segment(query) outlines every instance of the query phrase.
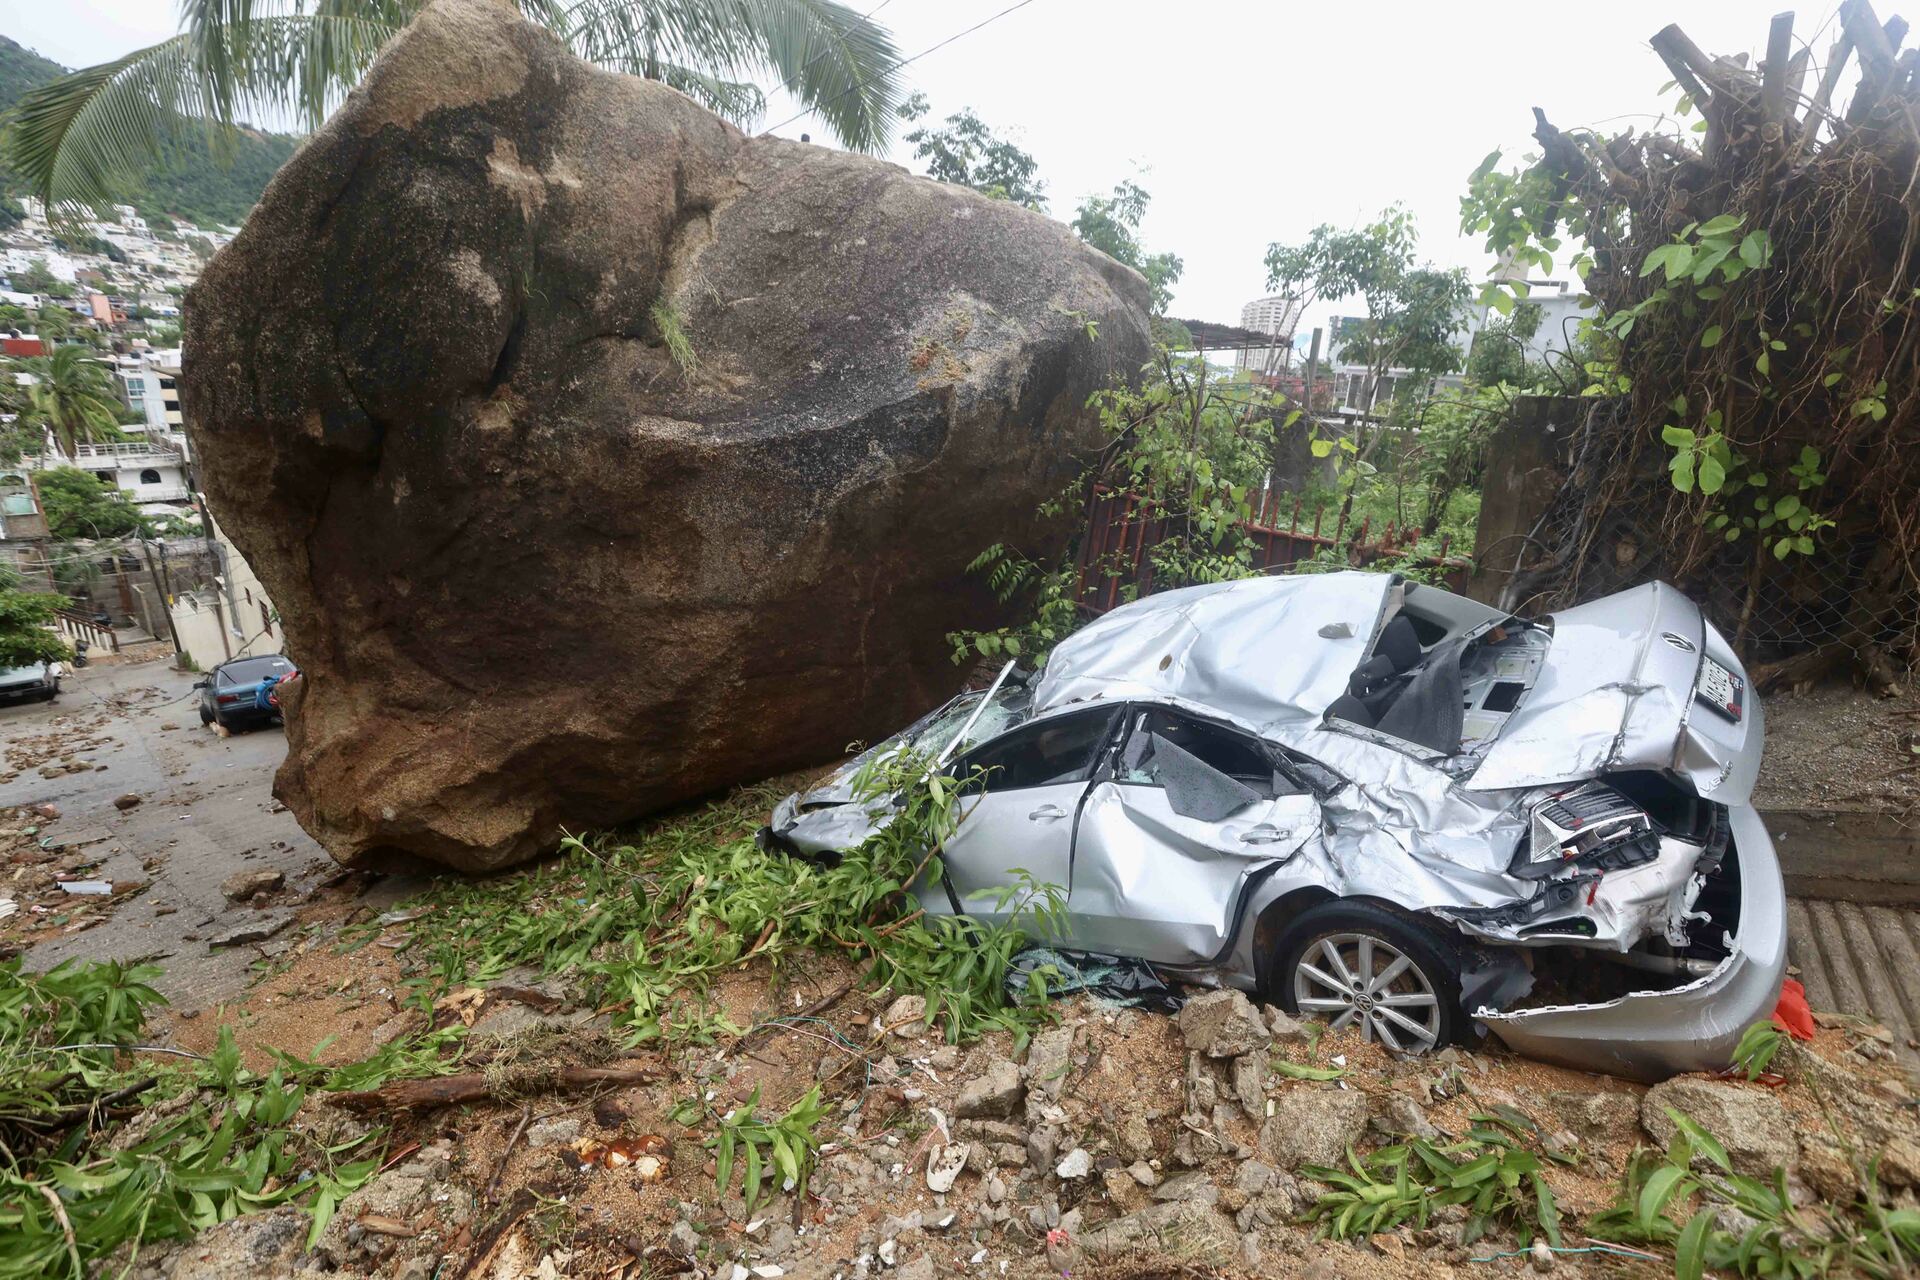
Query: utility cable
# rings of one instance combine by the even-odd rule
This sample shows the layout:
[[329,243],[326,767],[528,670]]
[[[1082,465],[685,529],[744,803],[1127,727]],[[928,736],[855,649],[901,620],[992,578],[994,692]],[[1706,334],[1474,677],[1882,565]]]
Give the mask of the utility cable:
[[[1019,1],[981,21],[891,66],[888,71],[897,71],[962,38],[1033,2],[1033,0],[1017,0]],[[863,86],[853,85],[830,98],[809,106],[792,116],[762,131],[764,133],[771,133],[794,123],[831,105]]]

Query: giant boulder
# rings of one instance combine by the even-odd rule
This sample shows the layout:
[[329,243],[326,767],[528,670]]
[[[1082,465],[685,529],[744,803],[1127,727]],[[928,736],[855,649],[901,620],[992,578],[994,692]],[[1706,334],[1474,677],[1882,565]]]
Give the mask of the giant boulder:
[[1100,439],[1087,395],[1141,366],[1147,354],[1144,281],[1042,216],[860,156],[741,132],[667,87],[590,67],[496,0],[437,0],[385,50],[360,87],[291,161],[187,297],[183,405],[211,508],[270,590],[303,679],[276,791],[335,858],[354,863],[398,850],[472,871],[512,864],[553,846],[562,829],[618,822],[727,785],[817,763],[894,729],[953,690],[947,631],[996,622],[999,607],[964,566],[991,542],[1048,551],[1065,531],[1034,516]]

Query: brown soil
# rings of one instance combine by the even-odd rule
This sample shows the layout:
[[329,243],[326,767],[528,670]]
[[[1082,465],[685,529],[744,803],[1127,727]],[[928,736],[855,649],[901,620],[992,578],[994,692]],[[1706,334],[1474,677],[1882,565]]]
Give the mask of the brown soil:
[[[657,1083],[566,1094],[545,1093],[392,1118],[381,1159],[396,1163],[440,1142],[452,1148],[447,1184],[482,1202],[464,1225],[435,1197],[408,1224],[420,1232],[378,1260],[359,1259],[367,1274],[398,1275],[409,1259],[487,1262],[479,1274],[547,1274],[597,1277],[669,1274],[664,1244],[676,1220],[693,1221],[715,1258],[756,1257],[776,1228],[799,1233],[779,1262],[789,1276],[831,1276],[893,1228],[882,1225],[918,1210],[929,1224],[957,1213],[955,1226],[902,1239],[901,1262],[926,1253],[939,1275],[1057,1276],[1042,1239],[1022,1218],[989,1232],[972,1223],[984,1175],[964,1174],[951,1195],[937,1198],[925,1184],[926,1155],[959,1087],[1014,1048],[1005,1034],[950,1048],[935,1035],[875,1040],[892,993],[863,990],[858,969],[839,959],[798,959],[776,971],[759,962],[718,977],[707,994],[733,1025],[761,1033],[699,1046],[639,1050],[662,1074]],[[170,1025],[173,1044],[206,1053],[228,1025],[254,1067],[271,1066],[270,1046],[309,1057],[324,1033],[336,1037],[320,1054],[331,1063],[365,1057],[402,1002],[405,956],[375,941],[341,952],[338,930],[359,913],[344,886],[306,912],[305,931],[243,1000]],[[1064,1024],[1077,1028],[1060,1104],[1103,1170],[1135,1159],[1123,1134],[1144,1129],[1167,1177],[1175,1173],[1186,1049],[1174,1018],[1073,1000],[1059,1007]],[[1377,1117],[1396,1093],[1412,1097],[1443,1135],[1463,1136],[1481,1113],[1508,1106],[1537,1121],[1544,1135],[1560,1126],[1548,1097],[1561,1091],[1641,1094],[1640,1086],[1516,1058],[1496,1049],[1398,1061],[1352,1032],[1330,1032],[1284,1051],[1296,1063],[1345,1067],[1341,1083],[1274,1079],[1268,1092],[1349,1088],[1369,1095]],[[762,1116],[780,1113],[818,1081],[830,1112],[818,1128],[824,1162],[845,1151],[865,1153],[883,1172],[878,1184],[837,1202],[777,1193],[749,1212],[735,1185],[719,1192],[708,1138],[713,1119],[758,1092]],[[1316,1275],[1329,1279],[1490,1274],[1469,1260],[1514,1246],[1509,1236],[1462,1247],[1437,1243],[1430,1232],[1404,1229],[1358,1245],[1321,1243],[1295,1224],[1264,1228],[1262,1266],[1193,1265],[1173,1248],[1073,1267],[1090,1277]],[[1577,1145],[1578,1164],[1545,1168],[1574,1244],[1583,1220],[1614,1203],[1632,1148],[1646,1138],[1636,1130]],[[1851,1050],[1873,1033],[1845,1019],[1827,1019],[1813,1050],[1894,1109],[1905,1088],[1891,1055],[1864,1063]],[[577,1169],[573,1144],[638,1138],[656,1134],[668,1144],[665,1176],[644,1181],[633,1168]],[[1082,1183],[1015,1181],[1016,1168],[1000,1170],[1025,1205],[1042,1193],[1083,1214],[1087,1228],[1139,1206],[1111,1201],[1099,1174]],[[601,1060],[620,1051],[603,1013],[563,1033],[524,1031],[557,1060]],[[1778,1091],[1797,1129],[1821,1133],[1832,1121],[1831,1099],[1792,1084]],[[1563,1255],[1556,1269],[1575,1275],[1664,1274],[1649,1265]],[[568,1141],[529,1140],[542,1125],[576,1122]],[[1235,1164],[1219,1158],[1201,1170],[1219,1187],[1230,1185]],[[762,1025],[812,1008],[853,979],[851,989],[801,1022]],[[441,1007],[442,1024],[477,1006],[470,995]],[[345,1114],[324,1104],[312,1108],[316,1124],[342,1124]],[[1239,1116],[1232,1138],[1251,1143],[1258,1126]],[[706,1116],[682,1124],[689,1104]]]

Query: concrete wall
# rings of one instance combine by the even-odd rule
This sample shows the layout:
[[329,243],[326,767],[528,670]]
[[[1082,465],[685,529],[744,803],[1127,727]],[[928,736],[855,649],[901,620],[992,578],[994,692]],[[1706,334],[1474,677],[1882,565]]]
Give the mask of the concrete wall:
[[1584,398],[1535,396],[1516,399],[1514,412],[1490,440],[1474,549],[1475,571],[1464,587],[1464,594],[1497,607],[1511,608],[1521,603],[1504,597],[1517,565],[1533,563],[1542,549],[1529,543],[1529,535],[1561,487],[1568,464],[1566,453],[1574,428],[1596,402]]
[[236,656],[281,652],[282,639],[276,612],[259,579],[237,547],[229,540],[216,520],[208,512],[207,523],[221,566],[224,606],[230,615],[228,621]]
[[280,653],[283,640],[275,611],[252,568],[208,513],[207,521],[216,577],[203,589],[181,593],[175,598],[170,611],[181,650],[203,671],[232,658]]
[[222,611],[217,606],[214,594],[211,590],[185,593],[176,597],[171,608],[172,622],[182,651],[196,669],[205,671],[227,660],[231,656],[244,656],[233,648],[233,638],[227,634]]

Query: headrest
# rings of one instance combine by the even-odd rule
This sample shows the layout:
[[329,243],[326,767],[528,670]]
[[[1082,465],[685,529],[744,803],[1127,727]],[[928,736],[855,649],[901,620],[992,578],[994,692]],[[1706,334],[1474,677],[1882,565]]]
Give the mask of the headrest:
[[1421,661],[1423,652],[1417,633],[1410,619],[1402,614],[1396,616],[1386,624],[1374,649],[1376,657],[1385,657],[1391,661],[1394,673],[1403,673],[1411,669]]

